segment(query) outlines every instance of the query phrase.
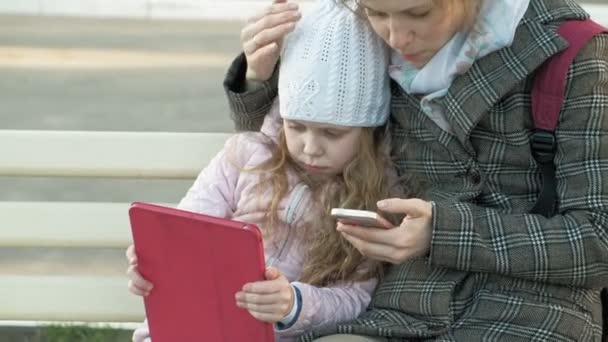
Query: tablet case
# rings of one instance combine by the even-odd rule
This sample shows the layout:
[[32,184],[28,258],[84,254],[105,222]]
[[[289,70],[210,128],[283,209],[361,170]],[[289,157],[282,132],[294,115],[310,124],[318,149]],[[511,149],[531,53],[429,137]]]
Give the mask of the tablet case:
[[129,211],[134,244],[138,259],[138,268],[143,277],[154,283],[154,288],[144,301],[152,342],[199,341],[228,342],[246,341],[263,342],[274,342],[273,325],[256,320],[247,311],[236,306],[235,294],[248,282],[263,280],[265,268],[262,239],[259,229],[255,225],[144,203],[133,203]]

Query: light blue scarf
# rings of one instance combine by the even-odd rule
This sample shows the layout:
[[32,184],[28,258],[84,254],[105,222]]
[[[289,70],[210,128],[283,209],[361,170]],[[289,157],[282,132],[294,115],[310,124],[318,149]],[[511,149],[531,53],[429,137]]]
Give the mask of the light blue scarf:
[[390,76],[409,94],[422,94],[421,108],[437,125],[447,132],[451,132],[451,128],[445,117],[444,110],[435,101],[446,95],[449,87],[457,76],[466,73],[475,61],[497,50],[511,45],[518,25],[527,10],[530,0],[482,0],[483,4],[477,19],[470,31],[457,33],[449,42],[444,45],[422,69],[418,69],[400,56],[398,52],[393,51],[389,71]]

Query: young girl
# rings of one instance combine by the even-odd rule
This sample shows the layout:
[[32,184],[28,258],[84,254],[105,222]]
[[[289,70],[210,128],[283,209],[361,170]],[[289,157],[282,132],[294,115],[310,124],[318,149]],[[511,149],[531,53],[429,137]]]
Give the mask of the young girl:
[[[315,327],[334,324],[355,318],[366,308],[382,269],[382,263],[367,260],[335,230],[336,222],[329,215],[331,207],[376,210],[376,201],[396,194],[388,154],[384,125],[389,113],[388,53],[385,46],[363,19],[330,0],[320,0],[302,20],[285,43],[279,82],[280,95],[266,119],[260,132],[237,134],[228,141],[225,147],[201,173],[179,205],[180,209],[255,223],[263,230],[267,268],[265,281],[247,284],[235,296],[235,304],[247,310],[258,320],[274,323],[279,340],[297,336]],[[127,253],[131,266],[129,270],[131,292],[146,296],[153,286],[139,275],[134,251],[131,245]],[[134,342],[148,338],[148,328],[144,325],[134,333]]]

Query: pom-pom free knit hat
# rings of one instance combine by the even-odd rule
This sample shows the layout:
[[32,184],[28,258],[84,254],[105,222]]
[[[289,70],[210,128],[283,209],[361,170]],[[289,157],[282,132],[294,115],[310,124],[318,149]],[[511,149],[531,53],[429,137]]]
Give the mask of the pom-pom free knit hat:
[[286,37],[282,54],[279,77],[279,99],[281,116],[286,119],[309,121],[344,126],[375,127],[383,125],[387,120],[390,109],[390,94],[388,68],[388,48],[373,30],[365,18],[334,0],[318,0],[298,22],[294,31]]

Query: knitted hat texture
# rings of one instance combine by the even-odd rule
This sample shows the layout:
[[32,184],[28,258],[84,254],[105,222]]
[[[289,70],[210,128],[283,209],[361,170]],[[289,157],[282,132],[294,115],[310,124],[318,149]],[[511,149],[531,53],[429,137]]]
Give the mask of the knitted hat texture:
[[390,93],[388,69],[388,48],[373,30],[365,18],[334,0],[318,0],[298,22],[294,31],[286,37],[282,54],[279,77],[279,99],[281,116],[286,119],[299,120],[346,126],[373,127],[383,125],[387,120],[390,109]]

